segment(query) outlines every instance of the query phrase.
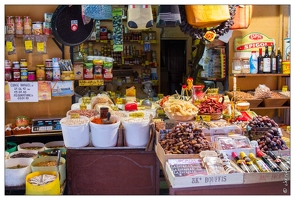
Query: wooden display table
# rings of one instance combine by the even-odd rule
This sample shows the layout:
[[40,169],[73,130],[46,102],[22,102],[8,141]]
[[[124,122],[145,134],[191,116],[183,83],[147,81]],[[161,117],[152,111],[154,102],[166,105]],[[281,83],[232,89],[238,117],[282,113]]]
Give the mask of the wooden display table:
[[155,151],[145,151],[145,148],[118,147],[106,148],[84,147],[86,148],[67,148],[66,162],[67,164],[67,178],[68,194],[73,195],[107,195],[105,194],[114,195],[152,195],[159,194],[159,162],[157,157]]

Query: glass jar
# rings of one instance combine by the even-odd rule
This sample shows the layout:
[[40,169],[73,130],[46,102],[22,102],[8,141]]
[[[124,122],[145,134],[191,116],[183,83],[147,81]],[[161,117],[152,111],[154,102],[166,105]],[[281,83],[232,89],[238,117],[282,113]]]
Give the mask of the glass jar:
[[241,73],[244,73],[249,74],[250,72],[250,67],[249,58],[243,58],[241,59],[242,61],[242,66]]
[[32,22],[30,17],[28,16],[24,16],[23,21],[24,30],[23,28],[23,34],[30,35],[32,32]]
[[242,63],[241,59],[237,58],[233,58],[232,63],[232,72],[233,74],[237,74],[241,73],[242,69]]
[[45,66],[43,65],[37,65],[36,68],[36,80],[39,81],[44,81],[45,79]]
[[28,81],[35,81],[36,77],[36,74],[35,76],[36,72],[34,71],[28,71]]
[[15,23],[14,16],[7,16],[6,27],[6,34],[15,34]]
[[23,34],[23,27],[24,29],[23,24],[23,18],[20,16],[15,16],[15,34]]

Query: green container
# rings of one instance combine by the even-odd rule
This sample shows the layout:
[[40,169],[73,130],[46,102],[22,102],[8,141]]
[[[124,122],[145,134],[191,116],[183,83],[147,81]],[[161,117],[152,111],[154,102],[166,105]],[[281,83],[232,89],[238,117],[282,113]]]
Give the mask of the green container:
[[7,146],[5,148],[7,147],[8,148],[4,150],[10,153],[17,151],[17,144],[13,142],[7,142]]

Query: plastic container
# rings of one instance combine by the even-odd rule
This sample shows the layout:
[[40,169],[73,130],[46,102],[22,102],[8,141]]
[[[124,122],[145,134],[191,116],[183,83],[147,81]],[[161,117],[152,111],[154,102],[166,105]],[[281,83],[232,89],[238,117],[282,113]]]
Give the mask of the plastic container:
[[118,131],[120,124],[120,122],[117,117],[113,116],[111,116],[110,120],[116,122],[112,124],[99,124],[91,122],[91,120],[95,118],[96,117],[91,117],[90,119],[90,126],[91,132],[90,132],[92,144],[96,147],[112,147],[116,146],[118,137]]
[[89,118],[83,116],[79,116],[81,117],[77,119],[73,119],[66,117],[61,119],[60,122],[62,130],[63,140],[64,142],[66,147],[84,147],[88,145],[90,140],[89,127]]
[[283,61],[282,64],[282,73],[285,74],[290,74],[290,61]]
[[7,151],[9,153],[11,153],[17,151],[17,149],[18,145],[16,143],[12,142],[7,142],[7,144],[8,148],[4,150]]
[[[31,164],[30,167],[31,167],[31,171],[34,172],[38,171],[40,172],[53,171],[57,171],[56,162],[58,157],[56,156],[43,156],[45,157],[40,157],[35,159]],[[61,157],[60,159],[60,163],[63,163],[59,165],[60,183],[60,185],[62,185],[66,179],[66,162],[65,158]],[[47,162],[53,162],[51,161],[55,161],[55,165],[53,166],[35,166],[37,163],[37,165],[42,162],[46,163]]]
[[26,195],[60,195],[60,190],[59,177],[58,177],[53,181],[43,185],[38,186],[33,184],[29,183],[29,180],[34,177],[45,174],[54,175],[56,175],[56,171],[45,172],[41,172],[37,171],[39,172],[34,172],[29,174],[25,177],[26,189]]
[[[25,185],[26,176],[31,172],[30,164],[32,163],[34,159],[32,158],[17,158],[13,159],[9,159],[5,160],[5,186],[21,186]],[[7,167],[13,167],[18,165],[22,166],[26,166],[27,167],[11,169],[7,169]]]
[[126,145],[129,147],[144,147],[147,145],[150,135],[150,121],[149,119],[141,118],[133,118],[135,119],[130,118],[128,119],[124,119],[122,122],[123,128],[124,126],[125,139]]

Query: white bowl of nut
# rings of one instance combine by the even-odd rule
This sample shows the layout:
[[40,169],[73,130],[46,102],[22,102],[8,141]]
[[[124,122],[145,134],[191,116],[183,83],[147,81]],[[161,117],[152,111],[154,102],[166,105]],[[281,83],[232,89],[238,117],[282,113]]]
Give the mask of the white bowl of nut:
[[18,146],[18,150],[32,150],[43,151],[44,149],[44,145],[45,147],[44,143],[38,142],[29,142],[27,143],[23,143],[19,145]]
[[16,158],[14,159],[6,159],[5,162],[5,186],[21,186],[25,185],[26,177],[31,171],[31,169],[30,165],[33,161],[35,159],[31,158]]
[[19,151],[12,152],[9,156],[10,159],[21,158],[32,158],[34,159],[38,157],[38,150],[17,150]]

